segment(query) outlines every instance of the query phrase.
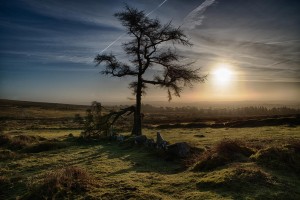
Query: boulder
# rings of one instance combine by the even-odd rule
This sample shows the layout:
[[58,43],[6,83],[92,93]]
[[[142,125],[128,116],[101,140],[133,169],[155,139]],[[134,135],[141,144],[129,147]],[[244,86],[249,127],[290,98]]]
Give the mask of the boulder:
[[155,139],[147,139],[146,144],[147,147],[155,147],[156,145],[155,141],[153,140]]
[[135,136],[135,144],[142,145],[146,143],[147,139],[148,138],[144,135],[139,135],[141,136]]
[[191,150],[191,146],[185,142],[180,142],[178,143],[177,143],[167,146],[167,152],[172,155],[180,158],[185,158],[190,154]]
[[160,132],[157,132],[157,136],[156,141],[157,145],[159,145],[163,143],[163,141],[165,141],[161,135]]
[[119,134],[119,135],[116,136],[116,140],[120,142],[123,142],[124,140],[124,136]]

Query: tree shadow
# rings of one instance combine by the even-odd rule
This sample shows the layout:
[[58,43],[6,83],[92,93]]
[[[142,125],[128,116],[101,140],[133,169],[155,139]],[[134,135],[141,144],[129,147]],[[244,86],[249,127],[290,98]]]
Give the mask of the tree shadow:
[[70,164],[87,164],[97,159],[101,159],[101,157],[105,156],[105,159],[119,159],[130,163],[131,167],[109,174],[111,176],[118,174],[127,173],[132,171],[139,172],[153,172],[163,174],[174,174],[179,172],[183,170],[180,162],[176,161],[170,161],[166,159],[164,152],[158,150],[154,148],[149,148],[141,146],[122,146],[116,142],[105,141],[101,142],[95,142],[83,144],[74,144],[79,148],[85,149],[87,150],[96,146],[100,148],[96,150],[94,149],[92,154],[89,154],[78,159],[78,158],[69,161]]

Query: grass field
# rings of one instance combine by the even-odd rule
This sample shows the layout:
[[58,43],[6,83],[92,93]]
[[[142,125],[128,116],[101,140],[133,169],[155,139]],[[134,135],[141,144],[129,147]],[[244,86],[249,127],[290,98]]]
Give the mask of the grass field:
[[[179,128],[158,130],[154,129],[145,129],[144,133],[147,137],[155,138],[156,132],[160,131],[163,137],[172,144],[184,141],[202,150],[192,158],[183,160],[168,160],[161,151],[144,147],[121,144],[114,141],[83,141],[79,139],[80,129],[68,128],[68,119],[62,129],[47,128],[42,124],[36,124],[36,129],[30,129],[30,126],[16,126],[7,119],[1,123],[6,125],[1,135],[0,142],[0,199],[148,199],[300,199],[300,126],[267,126],[251,128],[207,128],[187,129]],[[59,121],[53,121],[51,126],[60,127]],[[43,117],[48,113],[44,109],[39,117]],[[73,116],[73,111],[67,115],[67,110],[63,116]],[[49,113],[53,114],[55,109]]]

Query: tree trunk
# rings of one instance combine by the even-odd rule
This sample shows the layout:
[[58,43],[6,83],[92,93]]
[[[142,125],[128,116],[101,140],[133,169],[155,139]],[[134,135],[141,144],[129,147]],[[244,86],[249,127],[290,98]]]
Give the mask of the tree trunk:
[[142,78],[140,77],[139,76],[138,81],[136,95],[136,103],[134,115],[134,124],[132,132],[133,135],[142,135],[142,127],[141,110],[141,105],[142,87]]

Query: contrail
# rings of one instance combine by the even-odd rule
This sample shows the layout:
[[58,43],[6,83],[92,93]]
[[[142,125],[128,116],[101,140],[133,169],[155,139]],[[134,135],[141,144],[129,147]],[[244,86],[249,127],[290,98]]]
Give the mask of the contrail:
[[102,53],[108,49],[110,47],[116,42],[122,38],[126,33],[124,33],[117,38],[117,39],[110,43],[107,47],[103,49],[100,53]]
[[166,0],[165,0],[154,9],[147,14],[145,15],[148,16],[154,12],[158,9],[166,2],[168,1]]
[[[105,51],[115,43],[121,39],[126,33],[124,33],[117,38],[117,39],[110,43],[107,47],[103,49],[100,53],[103,53]],[[154,12],[158,9],[169,0],[165,0],[154,9],[147,14],[145,15],[148,16]]]

